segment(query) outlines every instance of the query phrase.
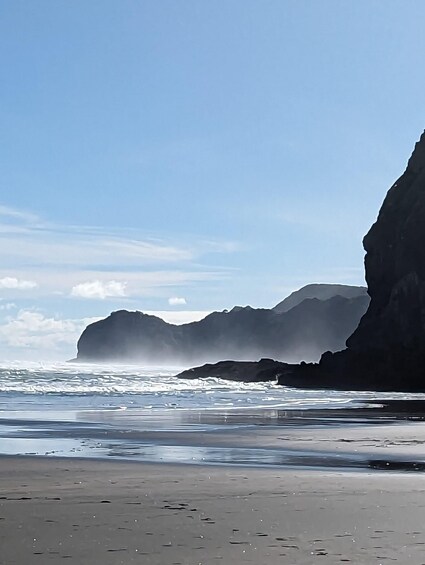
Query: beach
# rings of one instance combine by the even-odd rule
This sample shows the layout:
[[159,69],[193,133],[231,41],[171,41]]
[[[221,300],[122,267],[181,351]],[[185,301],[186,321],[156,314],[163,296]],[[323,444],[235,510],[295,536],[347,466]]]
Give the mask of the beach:
[[313,471],[136,463],[20,457],[3,457],[0,462],[0,540],[2,565],[57,563],[117,564],[138,563],[161,565],[237,564],[241,563],[278,564],[354,563],[363,564],[395,562],[408,565],[419,565],[425,562],[425,534],[422,527],[425,514],[425,478],[421,475],[390,473],[334,473]]
[[[266,426],[264,413],[261,426],[240,428],[242,415],[234,414],[221,431],[132,431],[133,456],[115,452],[106,457],[100,447],[93,448],[93,457],[79,458],[78,452],[67,458],[50,454],[0,457],[0,564],[28,565],[49,563],[104,564],[192,565],[253,563],[262,564],[323,564],[346,563],[363,564],[395,562],[408,565],[425,564],[425,536],[422,526],[425,515],[425,492],[424,459],[425,429],[417,408],[409,413],[408,419],[390,419],[390,423],[366,418],[367,410],[355,416],[340,411],[339,420],[333,411],[311,411],[301,419],[299,412],[286,413],[280,426]],[[158,447],[163,462],[148,462],[133,451],[136,443]],[[186,454],[183,464],[168,463],[175,453]],[[216,425],[220,415],[208,413],[208,421]],[[209,464],[208,453],[216,453],[216,465]],[[207,458],[195,457],[198,448]]]
[[95,368],[54,367],[50,369],[13,369],[0,372],[2,391],[0,395],[0,565],[26,565],[52,563],[115,565],[134,563],[150,565],[275,564],[398,563],[409,565],[425,564],[425,534],[421,533],[425,512],[425,397],[421,394],[292,390],[269,383],[248,386],[217,380],[186,382],[156,372]]

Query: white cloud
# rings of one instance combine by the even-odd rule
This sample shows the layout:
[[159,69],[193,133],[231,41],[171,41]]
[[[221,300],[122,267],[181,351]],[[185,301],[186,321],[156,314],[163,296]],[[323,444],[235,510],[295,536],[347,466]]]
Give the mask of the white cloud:
[[13,277],[5,277],[0,279],[0,289],[11,289],[26,290],[35,288],[39,285],[34,281],[28,280],[24,280]]
[[93,281],[89,281],[75,285],[71,291],[71,296],[76,297],[90,299],[101,299],[101,300],[112,297],[126,297],[126,287],[127,283],[114,280],[103,282],[99,280],[95,280]]
[[[70,296],[72,288],[87,282],[100,281],[103,286],[114,280],[125,286],[125,295],[133,298],[138,297],[157,297],[165,301],[182,287],[189,293],[191,287],[225,279],[235,272],[234,270],[198,270],[194,269],[170,270],[133,270],[129,271],[111,270],[87,270],[76,268],[37,269],[36,274],[31,266],[30,268],[15,269],[14,274],[18,278],[28,280],[36,275],[39,288],[31,290],[31,295],[44,297],[53,295],[66,297]],[[0,278],[8,275],[8,271],[2,268],[0,259]]]
[[185,298],[181,297],[170,297],[168,300],[169,305],[175,306],[180,305],[186,305],[187,303]]
[[76,320],[68,319],[60,319],[52,317],[47,317],[41,312],[32,310],[22,309],[17,313],[15,317],[8,317],[6,323],[0,326],[0,342],[8,347],[40,349],[41,350],[58,349],[64,345],[75,345],[83,329],[90,323],[100,318],[92,318]]

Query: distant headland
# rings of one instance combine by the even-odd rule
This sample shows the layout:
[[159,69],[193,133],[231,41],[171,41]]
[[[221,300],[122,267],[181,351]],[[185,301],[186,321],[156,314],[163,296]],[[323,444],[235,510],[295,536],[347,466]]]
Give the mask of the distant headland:
[[167,323],[160,318],[139,312],[117,311],[106,318],[90,325],[83,332],[78,342],[78,360],[86,362],[103,362],[107,361],[180,364],[185,365],[202,362],[215,362],[223,358],[255,361],[263,357],[294,362],[303,361],[317,361],[325,350],[337,351],[343,348],[347,338],[357,326],[369,303],[366,287],[324,284],[311,284],[295,292],[271,309],[257,309],[237,306],[228,311],[214,312],[200,321],[177,326]]

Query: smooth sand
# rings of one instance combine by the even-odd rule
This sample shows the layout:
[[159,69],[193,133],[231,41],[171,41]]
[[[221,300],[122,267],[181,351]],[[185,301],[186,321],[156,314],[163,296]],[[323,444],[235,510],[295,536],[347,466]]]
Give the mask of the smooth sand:
[[425,477],[421,474],[405,474],[368,472],[358,473],[326,473],[315,471],[153,464],[47,458],[3,457],[0,461],[0,563],[26,565],[50,563],[99,564],[193,565],[254,563],[258,565],[325,564],[343,563],[366,564],[395,562],[408,565],[425,564]]

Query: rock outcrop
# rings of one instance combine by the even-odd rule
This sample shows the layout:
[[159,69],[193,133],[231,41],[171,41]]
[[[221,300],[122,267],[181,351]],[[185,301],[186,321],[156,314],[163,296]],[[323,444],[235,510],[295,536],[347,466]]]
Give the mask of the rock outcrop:
[[189,369],[179,374],[177,377],[187,379],[210,378],[219,378],[233,381],[246,382],[264,382],[276,380],[276,370],[280,367],[281,371],[285,369],[287,364],[278,362],[271,359],[261,359],[260,361],[254,362],[241,361],[237,362],[233,361],[223,361],[213,364],[206,364],[200,367]]
[[323,372],[340,375],[341,380],[346,373],[360,384],[373,382],[375,389],[425,390],[425,132],[416,145],[405,172],[392,186],[385,199],[376,222],[364,238],[366,279],[371,300],[368,310],[354,333],[347,341],[347,350],[336,355],[324,355],[320,364]]
[[178,326],[166,323],[159,318],[138,312],[119,311],[113,313],[107,318],[90,325],[85,329],[78,342],[78,361],[134,361],[159,364],[191,364],[203,362],[214,362],[224,358],[255,361],[263,357],[279,359],[293,362],[319,360],[321,354],[327,350],[336,351],[344,347],[346,338],[352,333],[367,308],[369,300],[362,287],[349,287],[352,298],[344,298],[340,293],[344,291],[338,288],[338,293],[327,300],[312,298],[303,300],[287,311],[280,313],[274,309],[254,309],[250,307],[236,307],[229,311],[215,312],[200,321]]
[[[319,363],[295,365],[275,363],[274,375],[280,384],[301,387],[370,390],[425,391],[425,132],[417,143],[404,173],[392,186],[383,203],[377,220],[364,239],[366,277],[370,299],[370,304],[358,327],[347,341],[347,348],[337,353],[325,352]],[[235,375],[238,369],[235,363],[232,369]],[[273,375],[273,369],[269,366],[269,376]]]

